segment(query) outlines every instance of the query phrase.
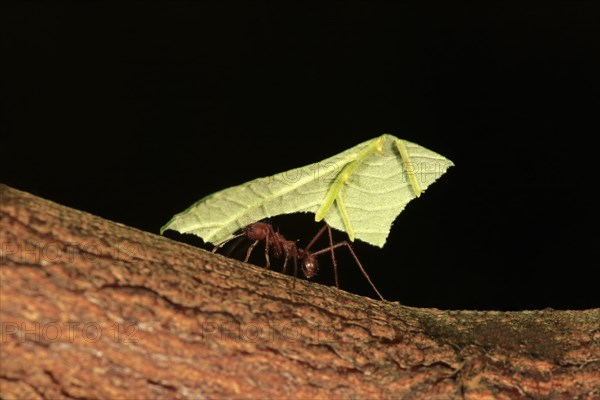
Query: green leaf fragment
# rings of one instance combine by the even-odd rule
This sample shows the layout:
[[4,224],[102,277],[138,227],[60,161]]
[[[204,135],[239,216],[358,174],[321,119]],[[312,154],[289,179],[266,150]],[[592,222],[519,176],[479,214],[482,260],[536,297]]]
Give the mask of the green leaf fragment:
[[389,234],[393,222],[409,201],[417,197],[454,164],[443,156],[409,141],[399,139],[392,135],[385,134],[377,138],[364,142],[325,160],[268,177],[261,178],[217,192],[200,200],[181,213],[176,215],[160,230],[161,234],[169,228],[182,233],[192,233],[211,243],[218,243],[233,236],[236,231],[254,222],[277,215],[301,212],[313,212],[317,221],[325,220],[332,227],[346,232],[351,240],[358,239],[382,248]]

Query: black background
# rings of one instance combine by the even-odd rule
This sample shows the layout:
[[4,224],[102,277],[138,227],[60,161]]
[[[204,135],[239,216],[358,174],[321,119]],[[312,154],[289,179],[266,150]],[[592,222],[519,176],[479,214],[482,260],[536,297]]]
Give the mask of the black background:
[[[561,3],[494,2],[366,1],[351,0],[325,3],[260,1],[144,2],[1,2],[0,23],[2,46],[0,180],[14,187],[72,207],[154,233],[172,216],[209,193],[259,177],[315,162],[386,132],[413,141],[448,157],[457,164],[416,201],[412,202],[396,221],[384,250],[357,242],[354,248],[385,297],[413,306],[510,310],[548,308],[583,308],[599,306],[598,285],[597,164],[600,28],[595,2],[566,1]],[[274,219],[273,223],[287,236],[305,245],[318,227],[307,215]],[[340,251],[342,289],[374,296],[352,261]],[[331,284],[332,276],[326,259],[318,281]]]

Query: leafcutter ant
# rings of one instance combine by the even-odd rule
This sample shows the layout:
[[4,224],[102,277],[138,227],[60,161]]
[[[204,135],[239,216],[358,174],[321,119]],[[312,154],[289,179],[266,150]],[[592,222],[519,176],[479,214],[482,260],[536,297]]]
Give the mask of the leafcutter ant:
[[[260,241],[265,241],[265,247],[264,252],[266,263],[266,268],[270,270],[270,254],[277,258],[285,257],[282,270],[286,272],[289,260],[292,260],[294,267],[294,278],[296,278],[299,264],[303,274],[308,280],[317,274],[319,266],[316,257],[329,252],[331,255],[335,278],[336,287],[339,292],[339,283],[336,258],[335,257],[334,250],[341,247],[346,247],[351,254],[362,273],[381,300],[385,300],[370,278],[368,274],[362,265],[350,244],[346,241],[342,241],[334,244],[333,241],[331,227],[327,224],[324,225],[305,248],[298,247],[295,241],[287,240],[282,234],[275,230],[271,224],[264,222],[255,222],[243,228],[241,232],[215,246],[212,251],[214,253],[226,244],[237,238],[244,237],[254,242],[248,247],[244,263],[248,261],[254,249]],[[329,242],[329,246],[323,249],[313,252],[309,250],[323,234],[326,230],[328,232]]]

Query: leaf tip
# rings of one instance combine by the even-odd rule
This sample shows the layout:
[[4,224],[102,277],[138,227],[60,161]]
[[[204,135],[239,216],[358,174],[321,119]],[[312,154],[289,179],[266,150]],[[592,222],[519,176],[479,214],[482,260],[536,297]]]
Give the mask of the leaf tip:
[[166,230],[170,229],[170,225],[172,224],[174,218],[173,218],[166,223],[166,224],[161,227],[159,231],[160,235],[164,235],[163,234]]

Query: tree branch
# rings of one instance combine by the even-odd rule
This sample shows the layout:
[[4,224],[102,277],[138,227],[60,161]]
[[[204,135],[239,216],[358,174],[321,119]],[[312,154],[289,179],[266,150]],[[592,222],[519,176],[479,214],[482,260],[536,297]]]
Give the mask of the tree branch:
[[371,300],[299,279],[292,290],[292,278],[74,210],[2,185],[0,189],[0,317],[1,321],[0,394],[2,398],[54,399],[95,398],[392,398],[431,399],[600,398],[600,310],[568,311],[480,312],[409,308],[396,303]]

